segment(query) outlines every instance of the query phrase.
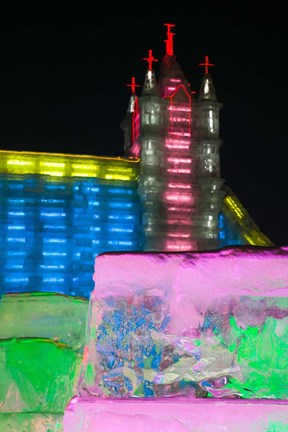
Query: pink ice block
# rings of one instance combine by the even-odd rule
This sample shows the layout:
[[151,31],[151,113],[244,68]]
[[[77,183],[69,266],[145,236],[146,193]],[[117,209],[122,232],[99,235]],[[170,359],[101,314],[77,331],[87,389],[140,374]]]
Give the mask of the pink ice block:
[[90,297],[87,340],[77,394],[66,407],[64,418],[64,432],[226,432],[264,432],[288,430],[288,378],[287,374],[288,304],[288,248],[235,247],[207,252],[167,253],[106,253],[96,257],[94,275],[95,287]]
[[252,400],[248,401],[242,400],[231,400],[199,399],[190,401],[184,398],[171,399],[145,400],[136,399],[120,400],[93,398],[83,398],[75,397],[70,402],[65,412],[64,419],[64,432],[171,432],[254,432],[281,431],[288,430],[288,406],[287,401]]
[[240,396],[249,398],[264,397],[283,399],[288,397],[288,383],[286,379],[287,357],[283,341],[287,338],[288,302],[288,251],[284,248],[239,247],[207,252],[165,253],[105,253],[96,258],[94,275],[95,287],[90,298],[87,342],[79,387],[79,394],[111,397],[192,396],[198,397],[208,393],[214,397]]

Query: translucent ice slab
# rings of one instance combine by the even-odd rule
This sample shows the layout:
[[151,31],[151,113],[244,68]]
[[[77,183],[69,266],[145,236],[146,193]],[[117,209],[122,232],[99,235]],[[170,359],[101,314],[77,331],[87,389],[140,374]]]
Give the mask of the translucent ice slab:
[[88,307],[88,300],[83,298],[63,295],[56,293],[47,293],[35,292],[33,293],[24,293],[4,294],[0,299],[0,339],[21,338],[42,338],[51,339],[66,344],[75,351],[82,353],[85,345],[85,336]]

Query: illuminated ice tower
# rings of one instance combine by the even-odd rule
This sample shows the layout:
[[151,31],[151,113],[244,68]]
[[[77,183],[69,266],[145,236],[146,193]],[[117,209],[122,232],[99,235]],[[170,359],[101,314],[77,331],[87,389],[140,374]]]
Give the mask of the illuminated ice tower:
[[[141,96],[138,98],[135,94],[135,80],[131,83],[132,95],[126,119],[122,126],[125,133],[125,151],[127,156],[140,157],[140,176],[138,189],[142,207],[142,234],[144,250],[180,251],[213,249],[219,246],[219,230],[218,215],[223,194],[220,189],[223,182],[220,178],[219,151],[220,146],[218,120],[221,104],[217,101],[211,77],[206,69],[197,102],[175,57],[173,50],[173,24],[165,24],[167,28],[166,51],[162,61],[159,79],[157,83],[152,65],[155,60],[150,49],[147,59],[148,65]],[[205,69],[210,65],[206,58]]]
[[208,68],[215,65],[209,62],[208,56],[205,56],[205,62],[198,65],[205,67],[205,72],[200,87],[197,100],[194,104],[195,138],[197,145],[196,168],[196,175],[199,188],[199,201],[197,210],[200,226],[203,232],[198,241],[198,249],[216,248],[219,247],[219,214],[224,193],[221,189],[224,181],[220,176],[220,148],[222,141],[219,137],[219,112],[222,106],[217,99],[214,86],[213,81]]

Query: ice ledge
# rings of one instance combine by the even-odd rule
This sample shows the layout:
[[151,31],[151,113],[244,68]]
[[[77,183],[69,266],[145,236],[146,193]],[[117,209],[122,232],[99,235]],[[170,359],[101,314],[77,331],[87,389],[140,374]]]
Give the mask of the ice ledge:
[[215,431],[228,432],[265,432],[274,430],[281,431],[287,430],[288,426],[288,400],[271,400],[255,399],[251,400],[231,399],[193,399],[188,400],[184,398],[131,399],[104,399],[93,397],[86,398],[77,396],[72,398],[66,409],[63,422],[64,432],[93,432],[97,431],[114,432],[207,432]]

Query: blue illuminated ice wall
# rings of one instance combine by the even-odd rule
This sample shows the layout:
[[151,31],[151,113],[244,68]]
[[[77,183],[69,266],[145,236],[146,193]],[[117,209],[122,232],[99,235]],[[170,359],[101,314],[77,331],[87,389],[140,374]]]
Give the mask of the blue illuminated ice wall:
[[128,251],[140,249],[139,224],[139,208],[137,192],[137,185],[135,181],[107,180],[99,178],[59,177],[43,175],[23,174],[13,175],[1,174],[0,179],[0,231],[1,235],[0,252],[0,292],[19,292],[30,291],[57,292],[72,295],[88,297],[93,288],[94,258],[103,251]]
[[[94,259],[99,253],[107,251],[136,251],[142,248],[140,230],[140,210],[137,192],[137,185],[135,181],[111,181],[87,178],[67,178],[57,179],[52,177],[37,175],[0,175],[1,205],[0,282],[1,292],[17,292],[32,291],[53,292],[88,297],[93,288],[92,275],[94,271]],[[254,227],[255,234],[251,233],[251,219],[246,215],[249,230],[243,228],[223,206],[223,211],[220,215],[222,246],[230,244],[248,244],[247,235],[259,235],[259,244],[266,242],[262,234]]]

